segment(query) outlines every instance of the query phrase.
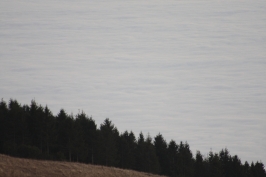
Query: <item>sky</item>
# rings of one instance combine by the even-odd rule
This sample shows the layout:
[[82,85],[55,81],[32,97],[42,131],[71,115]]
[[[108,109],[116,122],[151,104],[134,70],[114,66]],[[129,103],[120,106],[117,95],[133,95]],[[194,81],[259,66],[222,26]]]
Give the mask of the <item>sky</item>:
[[266,1],[262,0],[255,1],[229,0],[222,1],[214,0],[171,0],[167,1],[153,0],[141,1],[103,0],[99,1],[83,0],[59,0],[55,1],[29,0],[25,2],[14,0],[0,0],[0,97],[7,101],[12,98],[23,104],[29,104],[33,99],[39,104],[48,106],[56,116],[61,108],[74,115],[83,110],[88,116],[92,116],[98,126],[107,118],[111,119],[120,132],[133,130],[137,138],[141,130],[144,135],[150,134],[153,138],[160,132],[168,142],[172,139],[177,142],[184,141],[188,142],[194,155],[198,149],[205,156],[210,150],[217,152],[227,147],[231,155],[237,154],[243,162],[260,161],[266,163],[266,11]]

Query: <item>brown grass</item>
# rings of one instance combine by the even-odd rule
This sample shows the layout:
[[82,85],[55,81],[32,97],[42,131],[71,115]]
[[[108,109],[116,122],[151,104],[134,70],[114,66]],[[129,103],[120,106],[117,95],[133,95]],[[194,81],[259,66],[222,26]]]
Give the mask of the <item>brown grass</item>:
[[44,161],[40,160],[36,160],[17,158],[12,157],[5,155],[0,154],[0,177],[73,177],[108,177],[106,176],[113,177],[159,177],[159,175],[156,175],[129,170],[121,169],[112,167],[108,167],[93,165],[84,164],[71,162]]

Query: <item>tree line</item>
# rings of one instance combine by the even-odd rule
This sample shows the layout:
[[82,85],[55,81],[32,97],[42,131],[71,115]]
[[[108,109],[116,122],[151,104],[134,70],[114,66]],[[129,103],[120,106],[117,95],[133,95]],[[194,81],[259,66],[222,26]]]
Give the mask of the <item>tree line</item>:
[[152,138],[148,134],[145,138],[142,132],[136,137],[132,131],[120,133],[110,119],[106,118],[102,124],[98,128],[94,120],[83,112],[79,113],[76,116],[67,114],[62,108],[57,115],[53,115],[47,106],[38,105],[33,99],[30,105],[21,105],[16,100],[10,99],[7,104],[2,98],[0,105],[0,153],[18,157],[40,159],[70,161],[100,165],[110,166],[169,176],[180,177],[266,177],[266,173],[262,162],[242,163],[238,155],[230,156],[228,149],[223,149],[218,153],[211,152],[205,157],[198,151],[193,155],[187,142],[176,143],[173,139],[168,144],[161,133]]

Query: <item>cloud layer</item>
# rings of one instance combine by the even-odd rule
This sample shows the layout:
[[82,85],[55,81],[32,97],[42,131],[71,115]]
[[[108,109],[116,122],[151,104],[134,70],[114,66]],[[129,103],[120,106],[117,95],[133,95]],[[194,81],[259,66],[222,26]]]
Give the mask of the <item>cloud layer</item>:
[[266,16],[266,5],[264,1],[248,2],[237,1],[231,2],[208,1],[204,2],[194,1],[136,1],[132,2],[110,1],[89,1],[83,0],[75,1],[43,1],[39,0],[34,2],[0,1],[0,15],[1,19],[0,32],[0,84],[0,94],[6,101],[12,97],[23,103],[29,104],[31,99],[35,99],[38,103],[49,106],[55,115],[62,107],[69,113],[76,114],[80,109],[93,116],[99,126],[107,116],[113,121],[120,131],[133,130],[137,136],[141,130],[144,134],[150,133],[153,137],[160,131],[167,140],[188,141],[194,153],[197,149],[206,154],[211,148],[216,152],[226,147],[234,154],[238,154],[243,161],[261,160],[266,163],[265,149],[266,145],[266,50],[266,25],[264,17]]

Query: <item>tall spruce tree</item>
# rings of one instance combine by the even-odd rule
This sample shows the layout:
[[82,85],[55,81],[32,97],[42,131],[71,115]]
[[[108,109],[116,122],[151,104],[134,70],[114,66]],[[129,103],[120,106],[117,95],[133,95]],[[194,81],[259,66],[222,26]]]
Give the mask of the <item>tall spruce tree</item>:
[[181,141],[179,146],[178,147],[177,159],[178,169],[178,174],[182,176],[186,176],[188,177],[193,176],[194,170],[193,165],[194,167],[194,162],[193,155],[187,142],[185,144]]
[[107,166],[116,166],[118,163],[118,157],[117,155],[118,151],[118,147],[117,145],[119,137],[119,133],[117,129],[109,118],[106,118],[102,124],[100,126],[100,133],[98,141],[100,141],[100,146],[98,150],[98,155],[102,154],[103,155],[100,159],[100,163]]
[[2,99],[1,98],[0,107],[0,153],[5,153],[4,150],[4,143],[6,142],[7,138],[7,131],[8,133],[7,126],[7,118],[8,110],[6,102]]
[[178,174],[178,146],[174,140],[171,140],[168,146],[167,153],[168,151],[169,167],[169,175],[173,177],[176,177]]
[[136,156],[136,169],[139,171],[147,171],[146,167],[145,150],[145,140],[142,132],[140,132],[137,143]]
[[236,155],[232,157],[232,161],[231,166],[234,170],[233,171],[233,176],[236,177],[243,177],[244,175],[244,171],[242,166],[241,161],[238,157],[237,155]]
[[265,167],[263,163],[259,162],[256,162],[255,164],[252,162],[250,170],[251,170],[251,175],[252,173],[253,177],[266,177]]
[[128,133],[126,130],[122,135],[121,133],[119,144],[119,167],[124,168],[131,169],[135,169],[135,159],[136,141],[135,136],[133,133],[133,132]]
[[222,168],[222,172],[223,176],[228,177],[232,176],[231,165],[231,157],[227,148],[223,149],[222,149],[219,154],[219,158],[221,163]]
[[32,100],[31,103],[29,113],[29,120],[28,118],[29,124],[29,129],[32,140],[32,145],[39,148],[41,151],[41,152],[43,151],[45,135],[44,134],[44,126],[45,116],[43,107],[35,102],[35,100]]
[[156,153],[153,143],[152,145],[152,140],[150,136],[148,135],[145,140],[142,132],[139,135],[137,146],[136,155],[136,168],[139,172],[140,171],[151,173],[157,173],[157,175],[160,171],[160,165],[158,159],[156,155]]
[[209,154],[208,163],[209,161],[209,173],[211,177],[214,176],[218,177],[222,177],[223,176],[222,173],[222,165],[219,159],[219,157],[217,153],[213,154],[212,150]]
[[44,109],[44,139],[44,143],[46,146],[46,155],[48,159],[53,158],[50,155],[50,147],[55,144],[56,130],[55,131],[56,125],[55,118],[52,114],[52,113],[47,106]]
[[169,157],[167,153],[167,143],[161,134],[159,133],[154,139],[154,145],[156,152],[157,157],[158,157],[161,168],[161,170],[160,174],[165,175],[170,175],[170,168],[169,170],[170,165],[170,161]]
[[17,151],[20,146],[24,144],[28,129],[27,124],[26,117],[23,110],[22,106],[15,100],[10,100],[8,108],[10,108],[9,109],[7,117],[7,128],[8,126],[7,135],[8,139],[7,144],[8,146],[5,148],[8,152],[9,150],[10,155],[17,155]]
[[145,141],[145,154],[146,160],[145,158],[146,163],[146,167],[147,171],[146,172],[157,174],[159,174],[161,170],[161,169],[158,157],[157,157],[155,148],[153,144],[152,143],[152,139],[150,135],[148,134]]
[[202,155],[199,150],[198,152],[197,150],[196,157],[194,165],[194,177],[207,177],[208,175],[207,169],[206,167],[206,163],[205,163]]
[[243,169],[244,177],[252,177],[250,169],[250,166],[248,162],[246,161],[244,165],[243,164]]
[[75,143],[76,153],[76,160],[79,161],[93,163],[93,149],[95,149],[96,127],[97,129],[95,122],[92,118],[93,117],[88,117],[83,111],[82,113],[77,115],[75,121],[75,135],[76,139]]
[[62,108],[56,118],[56,124],[57,136],[58,150],[57,154],[59,155],[58,159],[59,158],[65,159],[67,156],[70,162],[72,159],[72,153],[74,149],[74,143],[75,139],[74,134],[74,121],[72,116],[67,115],[67,114]]

